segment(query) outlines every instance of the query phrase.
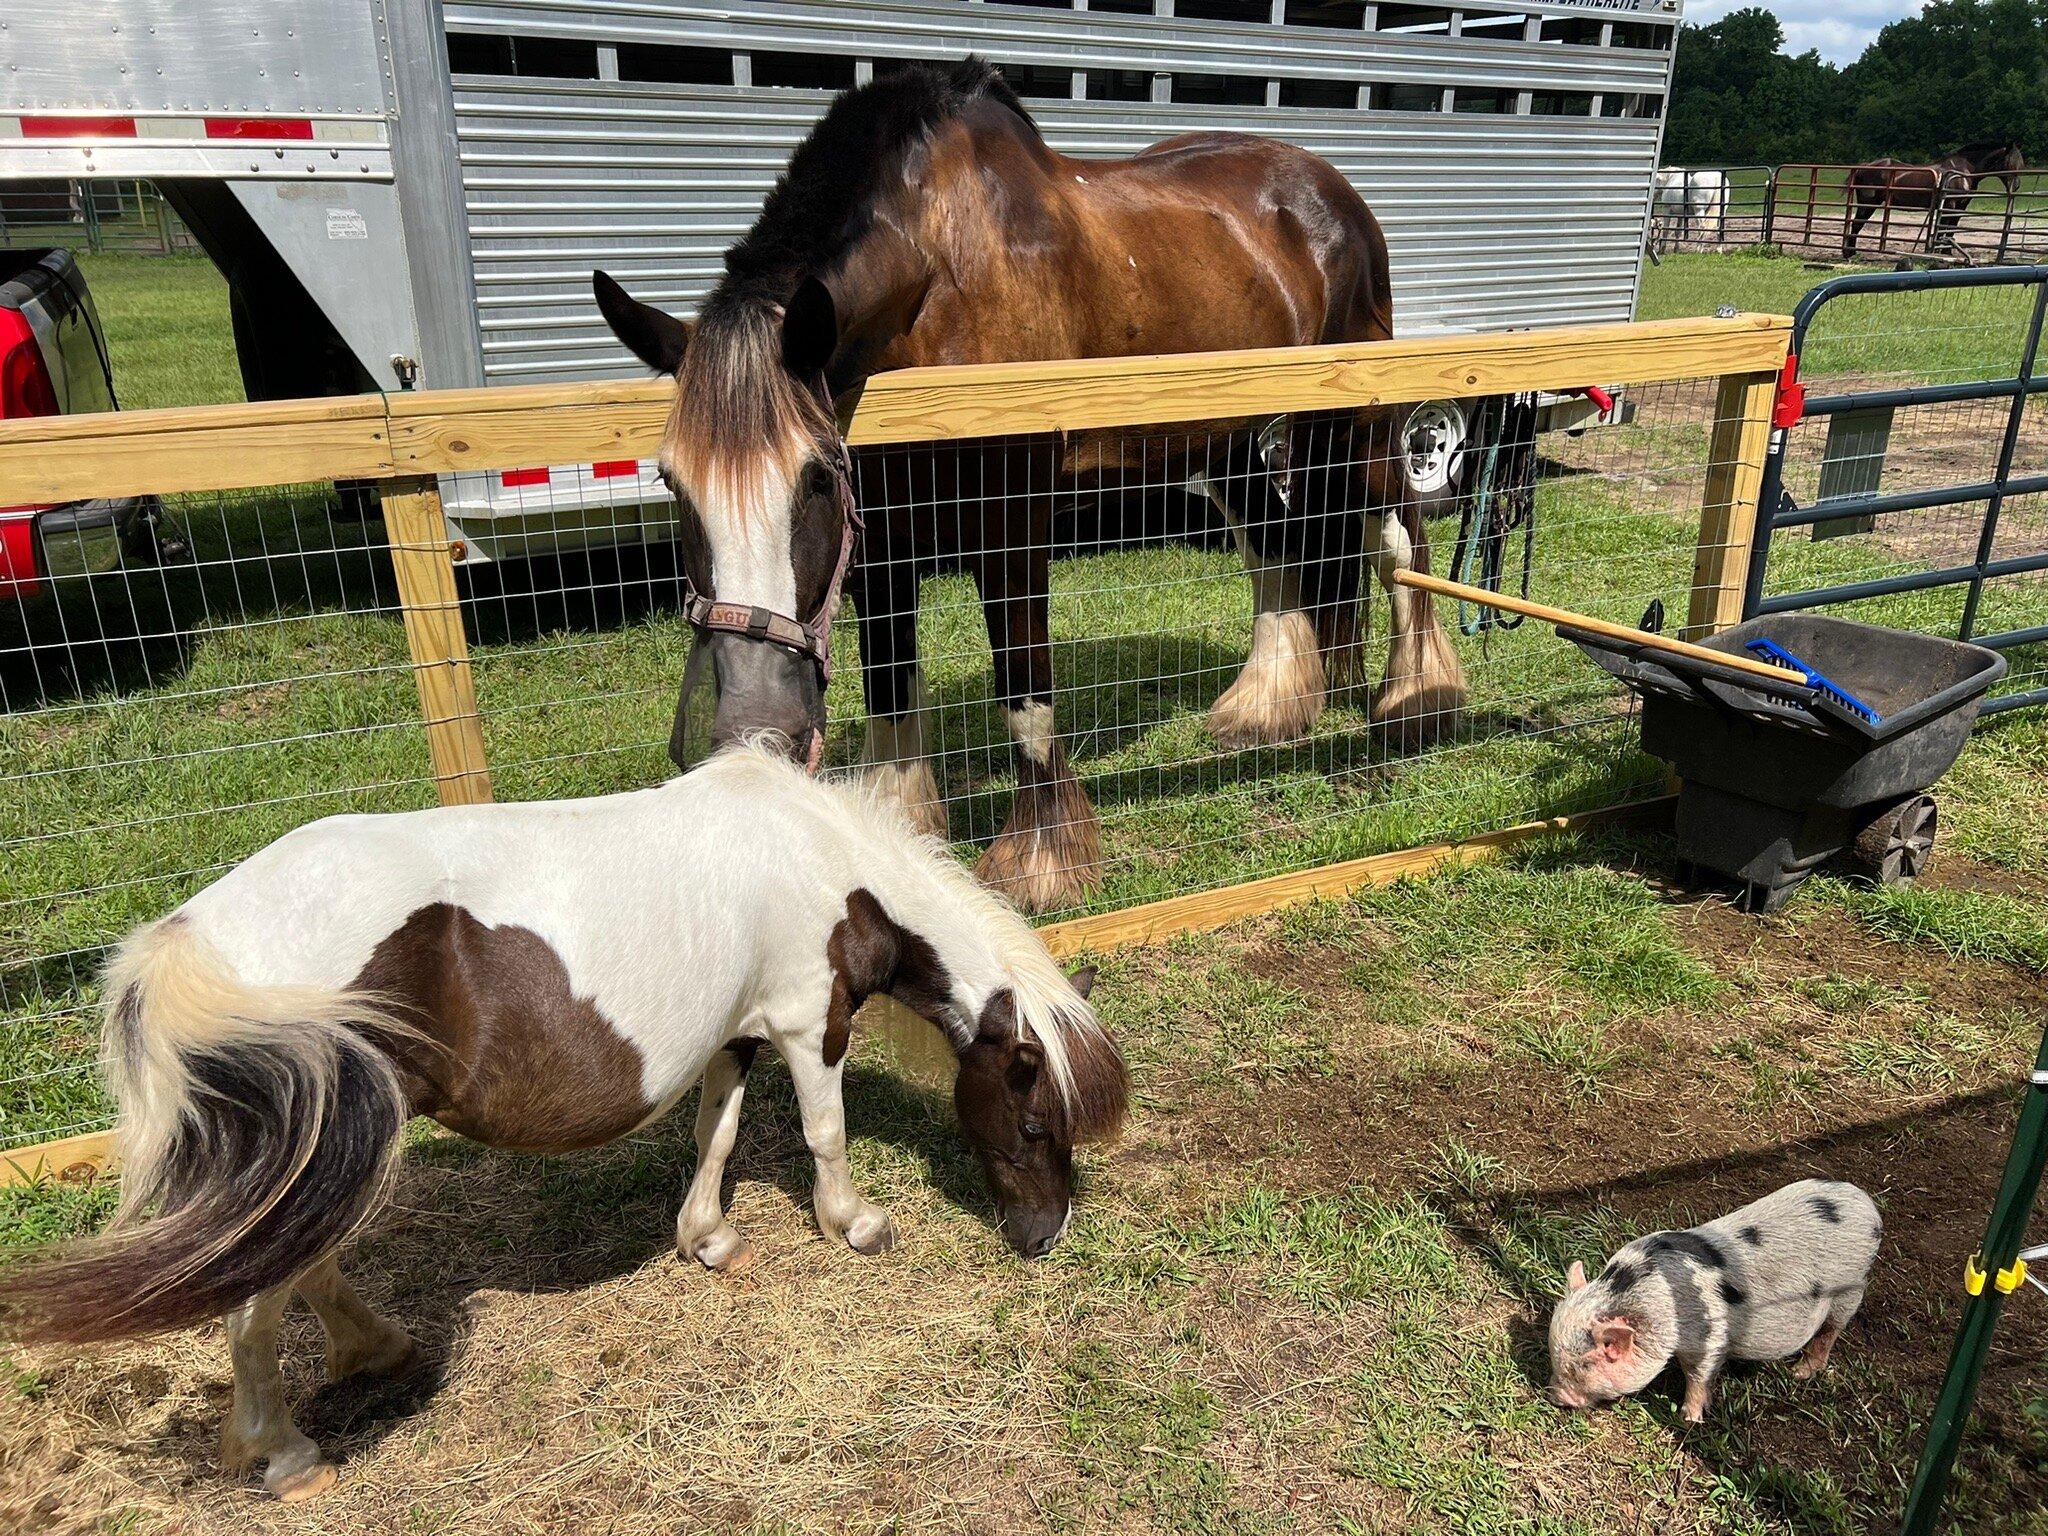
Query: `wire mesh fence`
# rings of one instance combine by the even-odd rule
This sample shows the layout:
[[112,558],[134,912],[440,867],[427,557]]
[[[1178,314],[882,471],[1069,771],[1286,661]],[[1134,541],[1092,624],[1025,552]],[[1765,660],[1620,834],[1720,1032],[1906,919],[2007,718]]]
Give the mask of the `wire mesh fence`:
[[[840,772],[912,755],[931,775],[920,809],[971,860],[1018,831],[1056,756],[1071,790],[1027,829],[1058,850],[1052,883],[1022,894],[1051,915],[1108,909],[1645,796],[1662,790],[1662,769],[1637,753],[1628,698],[1546,629],[1447,604],[1433,610],[1468,692],[1426,695],[1404,721],[1385,721],[1390,605],[1369,574],[1378,519],[1359,516],[1370,486],[1426,483],[1435,568],[1611,619],[1676,629],[1698,598],[1700,560],[1747,548],[1700,550],[1703,508],[1730,483],[1708,464],[1727,436],[1723,382],[1707,377],[1631,385],[1610,423],[1567,433],[1560,398],[1527,393],[1436,403],[1427,421],[1464,423],[1452,444],[1394,406],[1370,430],[1316,439],[1305,418],[1068,432],[863,448],[856,469],[869,536],[836,629],[825,763]],[[346,480],[140,499],[125,559],[97,575],[50,564],[0,597],[0,1149],[104,1126],[108,1112],[94,1073],[97,971],[110,945],[290,828],[328,814],[423,807],[449,795],[436,733],[472,720],[497,798],[574,797],[641,786],[667,776],[671,720],[691,646],[672,502],[642,437],[632,458],[535,468],[449,470],[376,489]],[[1099,822],[1099,848],[1072,858],[1053,830],[1076,811]],[[423,616],[460,605],[459,655],[437,655]],[[475,705],[435,704],[427,684],[457,665]],[[1221,724],[1216,702],[1243,688],[1249,666],[1259,707]],[[1000,566],[1025,572],[1025,595],[987,604]],[[433,508],[426,531],[389,521],[416,503]],[[1042,635],[1010,626],[1019,607],[1043,613]],[[449,594],[421,590],[422,548]],[[1342,488],[1310,517],[1318,477]],[[883,682],[916,676],[895,704]]]
[[1888,396],[1916,386],[1989,386],[2021,377],[2040,293],[2037,280],[2016,269],[2010,282],[1909,291],[1842,292],[1819,305],[1801,346],[1800,369],[1809,399],[1834,396],[1848,407],[1806,417],[1788,428],[1782,458],[1782,490],[1796,508],[1897,497],[1928,503],[1783,526],[1773,534],[1757,588],[1762,599],[1788,601],[1803,593],[1954,577],[1938,584],[1827,603],[1828,611],[1865,622],[1998,642],[2011,668],[1996,694],[2016,697],[2048,683],[2048,570],[2014,571],[1971,583],[1967,573],[1980,563],[2048,561],[2048,493],[2028,486],[2048,475],[2048,399],[2034,385],[2018,394],[1897,402]]

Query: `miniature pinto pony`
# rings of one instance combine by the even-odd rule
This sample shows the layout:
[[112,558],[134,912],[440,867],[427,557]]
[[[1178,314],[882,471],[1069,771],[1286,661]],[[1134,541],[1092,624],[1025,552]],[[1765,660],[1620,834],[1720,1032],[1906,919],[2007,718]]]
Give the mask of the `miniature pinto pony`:
[[16,1342],[93,1343],[225,1318],[235,1378],[222,1458],[237,1473],[265,1460],[265,1486],[285,1499],[320,1493],[337,1474],[291,1420],[279,1367],[276,1330],[294,1289],[321,1317],[331,1373],[394,1370],[411,1355],[410,1337],[359,1300],[339,1273],[336,1251],[379,1207],[406,1118],[421,1113],[492,1147],[555,1153],[606,1144],[659,1118],[701,1077],[696,1170],[676,1224],[677,1248],[715,1270],[734,1270],[752,1255],[720,1204],[747,1071],[763,1039],[788,1061],[816,1171],[814,1207],[822,1231],[869,1255],[896,1241],[890,1216],[858,1194],[849,1176],[841,1080],[854,1013],[869,994],[886,991],[942,1029],[959,1055],[956,1110],[985,1170],[1008,1241],[1027,1258],[1049,1251],[1071,1215],[1072,1147],[1115,1133],[1127,1103],[1125,1064],[1085,1000],[1091,974],[1068,979],[1019,915],[881,800],[806,775],[771,751],[746,744],[661,787],[600,798],[329,818],[292,832],[124,943],[108,970],[106,1063],[121,1109],[122,1208],[111,1230],[0,1277],[0,1327]]

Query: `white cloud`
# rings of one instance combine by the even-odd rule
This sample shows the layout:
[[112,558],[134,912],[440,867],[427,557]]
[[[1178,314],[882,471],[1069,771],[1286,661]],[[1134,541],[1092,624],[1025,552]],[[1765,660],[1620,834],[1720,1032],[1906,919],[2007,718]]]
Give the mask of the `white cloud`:
[[[1786,35],[1786,50],[1794,54],[1816,48],[1825,59],[1843,65],[1856,59],[1884,25],[1920,10],[1924,0],[1777,0],[1764,6],[1779,17]],[[1685,6],[1685,21],[1704,25],[1754,0],[1698,0]]]

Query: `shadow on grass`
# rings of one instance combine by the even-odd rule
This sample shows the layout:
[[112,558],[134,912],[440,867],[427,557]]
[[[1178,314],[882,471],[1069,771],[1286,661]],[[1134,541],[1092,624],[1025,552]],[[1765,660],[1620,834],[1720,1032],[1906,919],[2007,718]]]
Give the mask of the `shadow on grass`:
[[[432,1401],[453,1376],[475,1330],[479,1292],[556,1295],[584,1290],[656,1263],[676,1265],[691,1284],[726,1284],[673,1252],[674,1219],[695,1168],[691,1098],[654,1127],[614,1145],[560,1158],[504,1153],[454,1137],[425,1140],[408,1148],[395,1202],[344,1264],[344,1273],[365,1284],[366,1297],[412,1332],[421,1347],[415,1365],[398,1378],[328,1383],[297,1410],[298,1423],[337,1463],[360,1457]],[[907,1155],[946,1201],[993,1227],[994,1212],[973,1157],[958,1134],[949,1098],[856,1060],[845,1073],[851,1134]],[[723,1196],[729,1205],[733,1179],[766,1180],[809,1216],[813,1169],[788,1076],[769,1052],[763,1054],[749,1079],[746,1109]],[[843,1284],[858,1285],[862,1259],[846,1253]],[[230,1389],[223,1373],[209,1408],[225,1413]],[[196,1453],[211,1443],[210,1433],[190,1437]],[[194,1467],[195,1476],[217,1475],[211,1463]]]

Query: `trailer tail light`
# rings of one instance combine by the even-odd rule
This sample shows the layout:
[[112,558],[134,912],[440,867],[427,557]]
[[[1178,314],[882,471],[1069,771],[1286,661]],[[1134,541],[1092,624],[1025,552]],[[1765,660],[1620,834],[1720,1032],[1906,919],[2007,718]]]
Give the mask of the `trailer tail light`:
[[544,467],[509,470],[501,472],[500,478],[503,486],[508,489],[524,487],[546,485],[550,483],[550,470]]
[[639,470],[639,460],[622,460],[620,461],[598,461],[592,465],[593,478],[606,479],[637,477]]
[[105,139],[112,138],[132,139],[138,137],[138,126],[135,117],[23,115],[19,118],[21,135],[27,139],[53,138]]
[[314,125],[309,119],[212,117],[204,118],[204,136],[210,140],[235,139],[309,141],[314,138]]
[[0,308],[0,421],[59,413],[53,385],[37,339],[25,316],[16,310]]

